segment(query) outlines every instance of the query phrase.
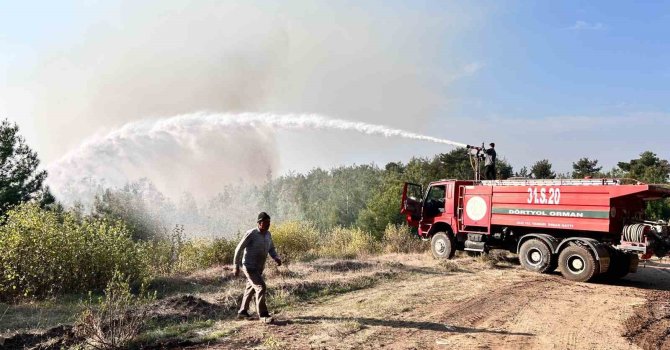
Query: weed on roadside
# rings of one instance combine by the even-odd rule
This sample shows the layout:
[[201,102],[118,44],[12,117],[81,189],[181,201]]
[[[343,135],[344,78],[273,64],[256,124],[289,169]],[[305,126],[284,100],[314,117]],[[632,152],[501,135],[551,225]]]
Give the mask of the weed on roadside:
[[270,335],[264,339],[262,343],[263,348],[265,349],[272,350],[276,350],[285,349],[286,345],[282,342],[271,335]]

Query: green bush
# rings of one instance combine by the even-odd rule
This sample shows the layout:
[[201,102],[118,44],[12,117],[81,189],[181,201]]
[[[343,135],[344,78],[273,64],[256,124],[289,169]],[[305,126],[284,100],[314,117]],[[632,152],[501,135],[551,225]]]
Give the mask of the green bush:
[[216,264],[213,260],[213,255],[212,242],[209,240],[189,240],[184,242],[179,253],[179,257],[177,261],[176,272],[183,272],[181,273],[191,272],[196,270],[210,267]]
[[318,254],[320,257],[339,258],[353,258],[376,253],[380,251],[380,246],[378,241],[369,233],[357,228],[348,228],[338,227],[322,235],[318,249]]
[[122,223],[88,217],[81,217],[69,212],[56,212],[45,210],[34,204],[24,204],[8,212],[5,224],[0,228],[0,299],[9,299],[19,297],[41,297],[63,293],[101,290],[112,277],[113,271],[117,270],[129,277],[132,282],[144,277],[146,265],[144,251],[141,246],[133,242],[127,229]]
[[284,262],[288,263],[292,261],[304,260],[314,255],[314,251],[319,244],[320,233],[314,224],[310,222],[293,221],[289,221],[276,225],[271,229],[273,242],[277,250]]
[[233,263],[234,253],[237,244],[237,240],[231,239],[217,238],[212,241],[207,247],[204,254],[209,265],[218,265],[231,264]]
[[176,272],[184,273],[207,268],[219,265],[232,264],[236,245],[236,241],[221,238],[215,239],[193,239],[183,241],[178,252],[178,257],[176,263]]
[[164,234],[159,237],[155,237],[143,244],[145,248],[147,259],[147,265],[152,275],[168,275],[172,273],[187,273],[199,269],[220,265],[232,263],[236,242],[232,240],[222,238],[210,239],[186,239],[184,232],[184,227],[181,225],[176,225],[171,232]]
[[173,240],[162,238],[164,239],[154,239],[149,242],[145,243],[148,267],[152,275],[168,275],[174,273],[187,273],[199,269],[207,268],[218,265],[228,264],[232,264],[236,241],[221,238],[215,239]]

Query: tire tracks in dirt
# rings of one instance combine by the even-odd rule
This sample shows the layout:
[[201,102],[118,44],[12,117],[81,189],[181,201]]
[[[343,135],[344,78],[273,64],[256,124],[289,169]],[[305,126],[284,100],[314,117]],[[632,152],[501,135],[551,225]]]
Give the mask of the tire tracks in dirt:
[[[440,270],[439,265],[429,258],[415,257],[416,261],[410,263],[403,261],[407,273],[369,288],[310,303],[299,305],[282,315],[286,322],[276,327],[249,324],[250,334],[237,333],[214,348],[234,348],[242,345],[263,347],[262,339],[271,339],[285,349],[321,348],[330,349],[583,349],[653,349],[667,347],[670,308],[667,304],[670,287],[670,278],[663,279],[667,272],[644,269],[615,283],[575,283],[562,279],[558,273],[543,275],[528,272],[515,265],[497,269],[481,267],[475,259],[455,259],[461,268],[455,272]],[[650,307],[645,304],[647,297],[658,302]],[[649,310],[646,314],[633,310]],[[637,314],[639,318],[626,321]]]
[[543,295],[548,290],[565,286],[567,282],[554,278],[541,276],[536,278],[499,286],[492,290],[472,297],[451,306],[449,311],[440,316],[441,321],[447,324],[478,330],[475,337],[478,342],[478,347],[491,348],[508,344],[515,344],[515,347],[520,348],[533,345],[532,338],[536,335],[528,331],[512,331],[513,326],[524,322],[520,317],[524,309],[533,304],[533,300]]
[[531,274],[524,271],[514,272],[522,277],[522,281],[510,282],[499,281],[489,290],[480,292],[467,299],[444,305],[449,310],[433,314],[433,316],[453,328],[455,332],[445,334],[434,342],[437,348],[510,349],[603,349],[637,349],[621,335],[622,322],[629,313],[630,305],[641,302],[641,298],[633,292],[622,291],[616,286],[568,282],[555,275],[541,275]]

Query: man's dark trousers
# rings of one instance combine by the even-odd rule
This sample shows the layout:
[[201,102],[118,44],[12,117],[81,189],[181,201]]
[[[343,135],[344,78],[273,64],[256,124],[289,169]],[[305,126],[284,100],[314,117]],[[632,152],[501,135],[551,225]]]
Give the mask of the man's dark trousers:
[[491,165],[486,165],[485,168],[485,178],[488,180],[494,180],[496,179],[496,175],[495,166]]
[[240,311],[248,311],[252,296],[255,294],[256,298],[257,310],[259,317],[265,317],[269,315],[266,303],[266,286],[261,271],[244,267],[242,270],[247,278],[247,282],[242,301]]

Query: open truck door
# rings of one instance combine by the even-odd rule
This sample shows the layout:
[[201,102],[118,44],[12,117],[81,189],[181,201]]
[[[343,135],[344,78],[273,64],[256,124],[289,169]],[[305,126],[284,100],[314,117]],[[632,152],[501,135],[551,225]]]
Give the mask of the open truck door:
[[422,185],[411,183],[404,183],[401,206],[401,214],[405,215],[408,225],[414,227],[418,227],[421,219],[422,205]]

